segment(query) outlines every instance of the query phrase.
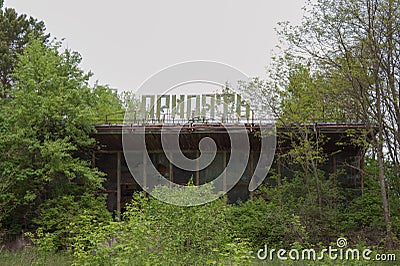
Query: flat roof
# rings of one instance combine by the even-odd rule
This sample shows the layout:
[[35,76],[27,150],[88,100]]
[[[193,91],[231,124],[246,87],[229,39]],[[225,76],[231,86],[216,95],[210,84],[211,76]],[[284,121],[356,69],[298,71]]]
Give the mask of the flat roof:
[[[210,137],[215,140],[219,149],[225,149],[230,146],[230,142],[226,128],[233,129],[242,129],[243,125],[200,124],[192,123],[184,126],[172,125],[133,125],[111,124],[105,124],[95,125],[96,131],[93,135],[100,145],[102,150],[122,151],[122,134],[123,130],[129,130],[129,132],[135,134],[136,129],[139,134],[143,133],[144,128],[146,131],[146,143],[151,150],[160,150],[162,146],[160,141],[162,129],[173,132],[180,131],[180,141],[184,149],[197,149],[199,141],[204,137]],[[346,143],[350,143],[345,145],[355,147],[347,133],[348,130],[361,130],[368,129],[367,124],[357,123],[317,123],[315,124],[304,125],[308,128],[318,130],[318,132],[327,136],[329,140],[324,144],[331,150],[337,149],[336,142]],[[260,131],[260,128],[270,128],[275,126],[272,124],[257,125],[253,124],[244,124],[245,128],[248,130],[250,143],[252,150],[260,150],[260,138],[250,133]],[[288,125],[286,126],[276,126],[277,136],[285,142],[291,141],[284,137],[284,133],[289,131],[294,128],[298,127],[298,125]],[[280,143],[281,147],[289,146],[289,143]]]

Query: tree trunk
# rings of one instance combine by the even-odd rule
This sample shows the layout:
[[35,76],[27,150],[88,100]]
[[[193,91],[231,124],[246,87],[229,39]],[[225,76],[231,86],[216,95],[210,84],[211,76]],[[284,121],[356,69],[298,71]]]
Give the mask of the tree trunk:
[[378,73],[375,73],[376,97],[376,107],[378,122],[378,138],[375,138],[376,144],[378,161],[379,175],[380,188],[381,192],[382,203],[383,213],[385,221],[386,227],[386,240],[387,238],[386,244],[388,249],[393,249],[392,227],[391,226],[390,212],[388,199],[386,189],[385,175],[384,168],[383,143],[384,139],[383,130],[383,116],[381,106],[382,101],[381,96],[381,92]]

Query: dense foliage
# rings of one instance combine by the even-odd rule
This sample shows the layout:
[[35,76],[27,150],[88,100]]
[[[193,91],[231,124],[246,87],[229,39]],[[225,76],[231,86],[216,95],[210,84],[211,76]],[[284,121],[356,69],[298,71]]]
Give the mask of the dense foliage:
[[[399,70],[399,2],[390,0],[344,1],[318,0],[309,2],[301,27],[282,22],[280,33],[285,49],[273,61],[266,80],[255,79],[243,89],[262,105],[267,105],[275,112],[279,126],[287,129],[283,139],[291,148],[275,157],[290,169],[291,175],[272,169],[273,185],[265,185],[256,191],[252,200],[228,206],[224,198],[198,207],[181,207],[165,204],[142,193],[137,193],[120,218],[114,219],[105,207],[105,198],[96,194],[101,188],[105,175],[93,167],[91,153],[97,146],[91,134],[95,132],[94,124],[103,122],[106,114],[117,113],[113,119],[120,120],[123,109],[135,104],[133,95],[126,93],[119,97],[108,86],[89,85],[90,73],[85,73],[79,66],[81,58],[78,53],[62,49],[62,44],[48,39],[43,23],[0,6],[0,241],[26,232],[41,254],[67,251],[77,265],[192,265],[196,264],[239,265],[254,263],[256,251],[266,244],[275,248],[321,248],[335,242],[338,237],[347,237],[351,246],[368,246],[378,250],[399,248],[400,228],[400,212],[399,149],[400,145]],[[352,142],[363,147],[364,160],[357,170],[363,174],[363,187],[352,189],[344,187],[339,180],[340,170],[329,175],[322,168],[330,155],[321,148],[327,137],[310,129],[309,125],[320,122],[363,122],[365,131],[347,133]],[[212,188],[205,186],[191,191],[193,195],[212,195]],[[169,188],[159,187],[156,193],[165,193]]]
[[45,27],[43,22],[38,21],[32,17],[28,17],[25,15],[18,15],[14,9],[8,8],[2,9],[2,3],[0,3],[0,78],[0,98],[5,98],[10,90],[11,90],[15,80],[12,76],[12,74],[17,63],[17,55],[22,53],[29,40],[29,35],[31,34],[38,38],[43,42],[47,42],[49,35],[45,35]]
[[[227,205],[224,199],[220,199],[211,203],[196,207],[181,207],[163,203],[153,198],[146,197],[143,193],[137,193],[122,216],[122,220],[115,222],[109,217],[102,215],[92,206],[85,205],[79,211],[75,206],[65,207],[64,203],[70,203],[71,199],[66,199],[55,208],[47,208],[42,219],[43,225],[38,229],[36,242],[43,251],[55,251],[59,246],[71,251],[78,265],[192,265],[196,264],[225,265],[233,263],[243,265],[250,264],[254,258],[251,246],[244,239],[236,238],[233,233],[229,210],[232,206]],[[212,196],[212,186],[198,187],[198,193],[203,197],[208,195]],[[51,218],[53,212],[64,211],[64,215],[58,219]],[[153,193],[163,193],[170,188],[159,187]],[[184,198],[193,192],[188,191],[186,195],[180,195]]]
[[[282,23],[280,33],[288,49],[284,53],[284,58],[291,58],[272,71],[278,73],[284,68],[288,74],[292,70],[307,67],[311,76],[304,82],[296,82],[290,75],[286,82],[280,82],[289,86],[278,88],[289,93],[289,98],[301,103],[308,99],[308,106],[315,106],[331,122],[333,114],[340,114],[333,121],[361,122],[366,125],[366,133],[370,139],[368,152],[377,163],[377,170],[374,174],[379,185],[382,209],[386,230],[385,242],[388,248],[394,248],[397,244],[393,229],[394,224],[391,218],[398,215],[397,208],[392,208],[390,200],[399,200],[399,136],[400,115],[398,103],[399,99],[399,63],[400,47],[396,44],[400,34],[400,28],[398,23],[400,16],[399,1],[387,0],[360,0],[342,1],[318,0],[310,3],[305,9],[302,25],[294,26],[288,23]],[[299,102],[292,91],[286,89],[297,83],[296,89],[302,88],[304,83],[311,90],[313,94],[301,96]],[[271,84],[278,84],[282,79],[275,75],[276,79]],[[317,98],[318,94],[322,95],[322,101]],[[282,106],[287,108],[287,103]]]
[[29,230],[33,225],[32,220],[39,215],[40,206],[48,201],[54,201],[67,195],[72,196],[80,196],[86,193],[92,193],[101,188],[103,173],[92,167],[90,150],[95,148],[95,142],[89,135],[94,132],[93,124],[111,110],[121,110],[120,102],[116,94],[106,87],[97,86],[92,89],[88,84],[89,74],[84,73],[79,67],[81,59],[78,53],[68,51],[60,52],[60,43],[45,44],[31,35],[29,43],[25,48],[23,54],[18,56],[18,61],[12,74],[14,81],[12,88],[8,93],[8,97],[2,99],[0,111],[0,145],[1,149],[0,164],[0,222],[3,233],[12,234],[19,233],[23,230]]

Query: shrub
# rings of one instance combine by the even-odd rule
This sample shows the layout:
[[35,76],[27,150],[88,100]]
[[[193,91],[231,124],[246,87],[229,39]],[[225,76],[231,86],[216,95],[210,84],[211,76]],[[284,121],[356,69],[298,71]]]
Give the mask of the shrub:
[[254,249],[258,249],[264,246],[264,244],[279,246],[289,247],[292,243],[297,242],[302,243],[305,236],[304,229],[300,223],[300,217],[292,214],[288,211],[272,202],[267,202],[262,198],[255,198],[255,199],[230,207],[229,218],[232,224],[232,229],[235,233],[237,237],[248,240]]
[[39,218],[34,220],[38,227],[35,234],[27,234],[38,247],[40,251],[51,252],[61,250],[71,250],[77,234],[82,234],[80,226],[86,219],[90,219],[90,223],[92,227],[99,227],[105,223],[109,223],[112,219],[111,213],[106,210],[104,197],[99,197],[95,198],[92,194],[84,194],[81,196],[63,196],[59,198],[46,201],[40,206],[40,214]]
[[[232,263],[241,264],[250,264],[253,258],[249,244],[241,239],[234,239],[231,229],[231,225],[227,217],[228,211],[231,206],[227,205],[225,199],[219,199],[204,205],[192,207],[184,207],[167,204],[153,198],[148,198],[142,193],[137,193],[127,207],[121,222],[112,222],[98,230],[94,228],[89,218],[79,226],[83,234],[77,234],[74,245],[74,254],[77,264],[112,265],[176,265],[213,264],[224,265]],[[210,185],[197,188],[202,196],[213,193]],[[161,187],[155,189],[154,193],[164,193],[167,188]],[[172,193],[175,197],[177,190],[172,189]],[[86,243],[93,243],[85,246],[78,243]],[[182,197],[189,197],[185,193]]]

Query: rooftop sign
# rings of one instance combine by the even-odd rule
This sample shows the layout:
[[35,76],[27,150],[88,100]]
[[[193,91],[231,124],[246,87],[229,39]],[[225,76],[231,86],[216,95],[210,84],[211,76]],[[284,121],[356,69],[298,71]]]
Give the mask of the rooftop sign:
[[245,102],[239,94],[231,93],[225,93],[221,94],[215,93],[210,93],[206,94],[190,94],[170,95],[166,94],[158,95],[142,95],[140,101],[140,113],[138,118],[146,120],[192,120],[196,119],[216,121],[249,120],[251,115],[250,105]]
[[[214,200],[225,194],[237,184],[247,168],[250,152],[249,131],[244,121],[254,120],[254,111],[259,111],[255,108],[264,107],[261,96],[257,96],[251,86],[248,90],[241,90],[243,84],[247,88],[251,79],[237,69],[222,63],[207,61],[191,61],[174,65],[159,71],[144,82],[136,92],[138,96],[133,104],[136,108],[126,111],[124,123],[128,125],[123,132],[122,139],[124,154],[129,170],[136,181],[145,191],[158,199],[171,204],[182,206],[192,206],[204,204]],[[146,137],[146,123],[142,126],[133,128],[128,121],[136,121],[140,120],[161,123],[161,140],[162,150],[170,163],[183,171],[195,172],[197,176],[200,171],[207,168],[214,160],[218,148],[212,137],[206,136],[199,140],[198,147],[198,157],[194,159],[186,157],[180,149],[180,130],[170,131],[169,122],[173,122],[174,126],[183,128],[188,122],[216,122],[225,129],[230,141],[229,159],[223,172],[210,182],[216,193],[211,196],[191,197],[182,196],[182,192],[189,191],[185,195],[198,195],[197,188],[205,185],[196,180],[196,186],[187,186],[175,183],[162,176],[152,161],[147,150]],[[275,124],[273,122],[271,126],[260,131],[260,139],[261,143],[260,156],[248,186],[249,191],[255,190],[262,182],[266,176],[272,163],[275,152],[276,145]],[[194,85],[198,88],[203,88],[208,85],[222,87],[222,93],[210,93],[203,90],[197,93],[192,90],[185,94],[183,90],[185,85]],[[152,193],[160,186],[167,188],[161,193]],[[265,119],[271,116],[258,113]],[[235,123],[235,127],[224,126]]]

